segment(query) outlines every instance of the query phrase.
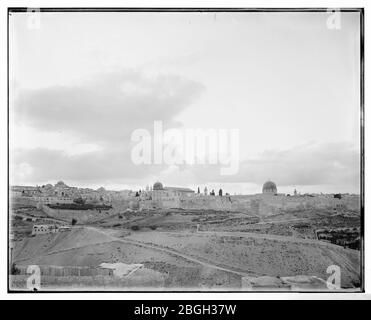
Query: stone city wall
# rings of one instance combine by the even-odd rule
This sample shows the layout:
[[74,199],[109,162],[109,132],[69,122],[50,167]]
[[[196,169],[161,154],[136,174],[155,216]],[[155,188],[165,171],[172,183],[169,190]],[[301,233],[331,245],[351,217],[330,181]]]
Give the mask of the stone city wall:
[[213,196],[207,195],[209,196],[192,197],[188,197],[180,200],[180,208],[185,209],[193,209],[197,210],[208,209],[221,211],[225,210],[227,211],[232,210],[232,201],[230,196]]
[[[289,211],[306,210],[311,209],[332,210],[334,209],[339,210],[344,209],[359,212],[360,208],[359,196],[343,196],[342,199],[333,198],[333,196],[300,196],[272,195],[256,194],[258,195],[234,196],[201,196],[180,198],[178,202],[158,202],[151,208],[177,208],[193,210],[219,210],[244,212],[259,215],[273,215]],[[154,201],[149,201],[144,205],[148,208],[152,206]]]
[[312,197],[308,196],[294,196],[276,195],[278,196],[270,195],[262,195],[242,196],[232,197],[233,203],[233,210],[242,211],[247,210],[254,214],[263,215],[271,215],[278,214],[282,212],[313,209],[332,210],[334,209],[339,210],[344,209],[359,212],[360,208],[359,203],[359,197],[356,196],[350,197],[345,196],[341,199],[334,198],[331,196],[316,196]]
[[330,210],[339,210],[344,209],[359,212],[360,208],[359,196],[344,196],[340,199],[335,198],[331,195],[317,196],[289,196],[283,195],[255,194],[257,195],[225,196],[212,196],[208,195],[175,198],[167,198],[155,200],[138,199],[130,204],[133,209],[169,209],[178,208],[187,210],[206,210],[233,211],[249,213],[259,215],[274,215],[283,212],[313,209]]

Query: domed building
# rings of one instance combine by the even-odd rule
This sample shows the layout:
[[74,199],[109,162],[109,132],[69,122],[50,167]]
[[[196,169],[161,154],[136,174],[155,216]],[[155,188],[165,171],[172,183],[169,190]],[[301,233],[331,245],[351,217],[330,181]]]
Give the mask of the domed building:
[[59,187],[62,188],[69,187],[62,181],[58,181],[55,185],[55,187]]
[[275,183],[271,181],[266,181],[268,182],[265,182],[262,189],[262,193],[265,194],[277,194],[277,188]]
[[187,197],[195,193],[194,191],[188,188],[172,187],[164,187],[161,182],[155,182],[152,189],[153,190],[149,191],[142,192],[142,196],[141,196],[143,200],[149,200],[153,202],[147,204],[154,207],[161,208],[175,208],[179,207],[179,202],[181,198]]
[[55,196],[62,197],[63,197],[67,196],[70,192],[70,187],[67,185],[62,181],[58,181],[54,186],[53,191]]
[[153,190],[162,190],[164,189],[162,183],[160,182],[156,182],[153,186]]

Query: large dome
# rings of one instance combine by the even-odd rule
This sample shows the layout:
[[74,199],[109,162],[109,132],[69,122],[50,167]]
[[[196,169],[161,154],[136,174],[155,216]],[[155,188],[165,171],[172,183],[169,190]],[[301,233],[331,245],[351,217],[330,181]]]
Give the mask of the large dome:
[[153,186],[153,190],[163,190],[163,186],[161,182],[156,182]]
[[271,193],[276,194],[277,192],[277,188],[275,183],[271,181],[268,181],[264,183],[262,191],[264,193]]

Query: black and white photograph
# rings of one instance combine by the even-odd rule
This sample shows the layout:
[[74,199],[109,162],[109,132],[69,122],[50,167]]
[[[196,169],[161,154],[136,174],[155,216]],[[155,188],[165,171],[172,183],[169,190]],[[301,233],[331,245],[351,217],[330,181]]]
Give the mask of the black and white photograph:
[[363,293],[364,288],[364,135],[363,8],[82,8],[42,8],[9,7],[8,12],[8,170],[8,292],[64,292],[150,292]]

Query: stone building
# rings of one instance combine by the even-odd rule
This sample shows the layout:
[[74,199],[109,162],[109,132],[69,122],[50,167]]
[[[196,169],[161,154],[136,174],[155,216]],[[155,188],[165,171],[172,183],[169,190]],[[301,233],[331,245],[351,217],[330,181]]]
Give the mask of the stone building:
[[180,197],[185,197],[189,196],[194,195],[194,191],[188,188],[176,187],[163,187],[162,183],[160,182],[156,182],[153,186],[153,190],[148,192],[152,194],[152,199],[155,200],[160,200],[169,198]]
[[142,191],[140,194],[140,208],[179,208],[181,200],[195,195],[194,191],[188,188],[174,187],[164,187],[161,182],[156,182],[153,186],[152,190],[146,191]]
[[262,189],[262,193],[265,194],[273,194],[273,195],[277,194],[277,188],[275,183],[271,181],[266,181],[268,182],[265,182]]

